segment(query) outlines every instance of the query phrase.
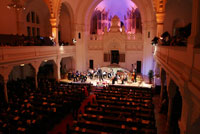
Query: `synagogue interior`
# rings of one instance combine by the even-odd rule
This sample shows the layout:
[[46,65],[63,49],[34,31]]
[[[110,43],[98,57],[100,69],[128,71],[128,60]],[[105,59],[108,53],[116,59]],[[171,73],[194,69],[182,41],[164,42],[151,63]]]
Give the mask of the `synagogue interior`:
[[200,0],[0,0],[0,98],[0,134],[134,134],[199,134],[200,128]]

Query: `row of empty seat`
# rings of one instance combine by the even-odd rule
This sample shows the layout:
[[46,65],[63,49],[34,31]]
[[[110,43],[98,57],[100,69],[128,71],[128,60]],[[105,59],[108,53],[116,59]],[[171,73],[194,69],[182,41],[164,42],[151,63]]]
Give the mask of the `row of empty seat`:
[[120,134],[128,134],[132,133],[145,134],[156,134],[157,130],[155,125],[154,110],[154,106],[152,103],[152,93],[151,89],[146,88],[142,88],[118,86],[111,86],[106,88],[105,88],[99,92],[96,92],[96,99],[93,103],[88,105],[85,109],[85,113],[79,114],[78,116],[78,120],[74,120],[74,124],[70,132],[79,134],[80,133],[96,133],[103,134],[101,133],[108,134],[113,133]]

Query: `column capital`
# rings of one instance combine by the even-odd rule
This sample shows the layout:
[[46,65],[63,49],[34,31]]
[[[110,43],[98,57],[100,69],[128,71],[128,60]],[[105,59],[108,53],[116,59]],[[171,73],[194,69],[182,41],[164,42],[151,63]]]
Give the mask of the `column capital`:
[[157,12],[156,15],[157,24],[159,25],[159,24],[163,25],[164,20],[165,16],[165,13],[163,12]]
[[40,65],[42,61],[34,61],[36,62],[32,63],[32,65],[34,68],[36,72],[37,73],[38,73]]
[[0,66],[0,71],[1,73],[0,74],[4,77],[4,81],[8,81],[9,77],[9,75],[13,67],[14,66],[2,66],[1,68]]
[[58,26],[58,19],[54,18],[50,18],[50,22],[51,26],[57,28]]

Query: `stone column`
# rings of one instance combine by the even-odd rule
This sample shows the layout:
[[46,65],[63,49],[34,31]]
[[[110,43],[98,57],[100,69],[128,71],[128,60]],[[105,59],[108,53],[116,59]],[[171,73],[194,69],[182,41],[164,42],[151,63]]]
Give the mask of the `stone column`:
[[54,74],[57,81],[59,81],[61,79],[60,74],[60,66],[61,68],[60,63],[62,58],[61,57],[57,57],[55,61],[56,65],[56,68],[54,68]]
[[52,35],[51,35],[54,41],[56,46],[59,46],[58,35],[58,22],[56,18],[51,18],[50,21],[52,28]]
[[2,66],[4,67],[0,68],[0,73],[1,71],[4,81],[4,95],[6,103],[9,103],[8,98],[7,84],[7,83],[9,79],[9,75],[13,67],[14,66]]
[[160,37],[163,32],[163,28],[164,24],[163,22],[164,22],[165,13],[163,12],[158,12],[156,13],[157,23],[157,36]]
[[4,94],[6,103],[8,103],[8,97],[7,86],[8,78],[5,78],[4,76]]
[[191,45],[196,48],[196,47],[200,48],[200,16],[199,18],[200,14],[200,0],[193,0],[192,16],[192,25],[191,34],[188,40],[188,44]]
[[35,70],[35,87],[37,90],[38,86],[38,80],[37,76],[39,71],[40,63],[43,61],[37,61],[32,64]]
[[162,68],[160,70],[161,86],[160,96],[160,100],[162,103],[164,91],[165,89],[163,88],[165,88],[166,74]]
[[172,132],[171,133],[172,129],[172,124],[171,126],[172,122],[172,115],[173,101],[174,97],[176,93],[176,89],[177,87],[175,83],[171,80],[170,81],[168,85],[167,84],[168,90],[168,101],[169,99],[168,108],[168,113],[167,120],[167,124],[166,128],[167,128],[169,133],[171,134]]
[[85,25],[83,24],[77,24],[76,27],[76,41],[77,39],[76,46],[76,65],[75,69],[79,71],[86,71],[87,69],[87,53],[88,49],[87,44],[87,38],[89,38],[89,35],[87,37],[87,33],[88,34],[90,34],[86,31],[85,32],[86,28],[85,30]]
[[[143,33],[144,33],[143,36],[144,41],[143,48],[143,67],[142,71],[143,75],[148,75],[149,70],[153,70],[153,48],[152,50],[153,46],[152,47],[151,42],[152,38],[156,36],[156,24],[155,22],[157,21],[146,21],[145,24],[142,25]],[[148,33],[150,32],[150,37],[148,37]]]
[[36,68],[35,71],[35,87],[37,90],[38,86],[38,80],[37,76],[39,71],[39,68]]

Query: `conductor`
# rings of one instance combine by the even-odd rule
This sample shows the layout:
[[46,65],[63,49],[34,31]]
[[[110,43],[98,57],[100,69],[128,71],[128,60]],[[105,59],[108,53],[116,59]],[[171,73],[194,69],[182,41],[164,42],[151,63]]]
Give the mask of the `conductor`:
[[101,81],[102,80],[103,82],[103,76],[102,71],[100,67],[98,70],[99,81]]

